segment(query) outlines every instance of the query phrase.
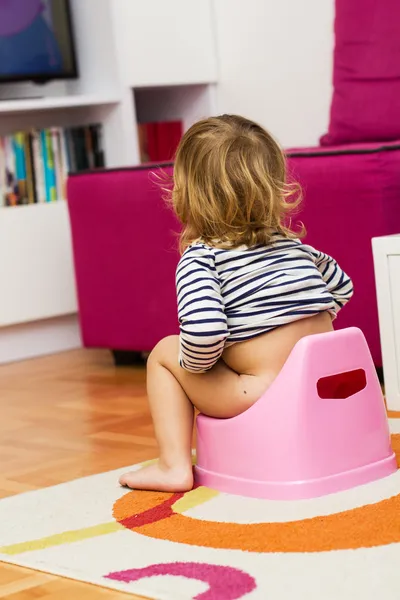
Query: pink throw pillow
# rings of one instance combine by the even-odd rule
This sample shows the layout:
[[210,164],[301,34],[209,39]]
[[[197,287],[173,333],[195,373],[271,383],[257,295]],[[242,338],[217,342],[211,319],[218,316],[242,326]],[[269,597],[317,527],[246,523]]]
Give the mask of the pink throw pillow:
[[400,0],[336,0],[334,68],[333,80],[334,90],[331,107],[331,119],[328,133],[321,138],[321,144],[325,146],[330,145],[363,142],[396,140],[400,138]]

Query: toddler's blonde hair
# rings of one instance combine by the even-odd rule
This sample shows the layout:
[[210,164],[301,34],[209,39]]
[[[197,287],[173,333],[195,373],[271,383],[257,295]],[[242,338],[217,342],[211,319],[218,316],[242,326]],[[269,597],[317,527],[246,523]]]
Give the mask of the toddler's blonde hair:
[[277,232],[287,237],[297,237],[292,230],[289,215],[301,202],[300,185],[287,182],[286,163],[284,153],[272,136],[259,125],[242,117],[233,115],[224,115],[203,120],[193,125],[183,137],[176,153],[173,180],[172,200],[174,209],[183,226],[180,242],[181,250],[197,240],[224,248],[232,248],[244,245],[249,247],[268,244],[273,233]]

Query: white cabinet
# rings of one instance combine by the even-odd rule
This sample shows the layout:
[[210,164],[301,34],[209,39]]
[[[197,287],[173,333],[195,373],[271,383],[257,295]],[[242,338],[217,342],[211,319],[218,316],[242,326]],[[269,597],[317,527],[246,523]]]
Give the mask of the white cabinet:
[[120,76],[124,85],[132,87],[189,84],[217,81],[217,65],[213,25],[212,0],[114,0],[112,4],[114,33],[117,56],[120,67]]
[[379,318],[386,395],[387,405],[390,410],[400,411],[400,235],[382,237],[373,239],[373,247]]
[[0,305],[0,327],[72,314],[77,310],[69,223],[66,201],[0,209],[0,280],[1,284]]

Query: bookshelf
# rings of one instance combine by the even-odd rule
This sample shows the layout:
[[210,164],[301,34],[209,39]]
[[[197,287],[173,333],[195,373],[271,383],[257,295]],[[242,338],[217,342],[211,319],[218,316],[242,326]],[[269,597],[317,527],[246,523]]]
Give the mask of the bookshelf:
[[[121,167],[139,164],[138,122],[181,119],[184,131],[196,120],[215,112],[214,86],[217,80],[217,66],[212,18],[212,0],[169,0],[168,6],[161,0],[71,0],[80,76],[77,80],[50,83],[43,86],[28,84],[0,85],[0,136],[7,136],[19,131],[55,127],[68,128],[98,123],[102,125],[106,167]],[[0,298],[0,363],[72,348],[80,345],[72,252],[67,202],[58,202],[0,208],[0,283],[3,291]],[[197,26],[193,29],[193,13]]]

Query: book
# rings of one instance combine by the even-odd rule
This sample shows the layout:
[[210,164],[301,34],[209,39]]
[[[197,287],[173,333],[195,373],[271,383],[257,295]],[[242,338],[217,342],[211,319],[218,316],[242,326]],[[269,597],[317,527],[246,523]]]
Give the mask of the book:
[[14,152],[12,136],[6,136],[5,141],[5,159],[6,181],[6,187],[5,202],[6,206],[16,206],[18,203],[18,189],[16,177],[16,173],[15,154]]
[[139,146],[140,160],[142,164],[150,162],[148,147],[147,124],[143,123],[138,123],[138,138]]
[[156,127],[157,147],[157,161],[168,161],[173,160],[176,151],[183,134],[183,126],[181,121],[168,121],[157,123]]
[[157,132],[157,123],[145,123],[146,128],[147,148],[148,159],[149,157],[149,162],[155,162],[159,161],[158,147]]
[[5,147],[5,143],[4,138],[0,137],[0,207],[6,206],[6,164]]
[[32,137],[31,133],[25,133],[25,154],[26,160],[27,182],[27,187],[28,203],[33,204],[37,202],[36,193],[36,186],[34,170],[33,161],[33,156]]
[[103,146],[102,129],[101,125],[97,124],[98,125],[91,125],[90,128],[92,136],[93,144],[94,160],[94,164],[95,168],[105,168],[105,156]]
[[183,125],[181,121],[167,121],[163,122],[155,122],[138,124],[138,137],[141,163],[152,162],[164,162],[173,160],[175,153],[183,134]]
[[56,201],[57,197],[56,182],[56,178],[53,147],[52,142],[52,135],[50,129],[46,129],[45,132],[46,156],[46,165],[49,182],[48,188],[49,192],[48,202],[49,201],[51,202]]
[[68,162],[69,168],[68,172],[73,173],[77,171],[76,162],[73,143],[72,137],[72,133],[71,129],[67,129],[65,132],[67,152],[68,154]]
[[56,195],[55,199],[64,199],[64,186],[63,175],[61,169],[61,162],[60,139],[61,129],[53,127],[50,131],[51,135],[54,164],[55,179]]
[[95,160],[93,144],[92,131],[90,127],[86,126],[84,129],[84,133],[85,147],[88,165],[89,170],[90,169],[94,169],[95,167]]
[[15,183],[14,188],[17,198],[17,204],[20,205],[29,203],[28,202],[26,165],[25,154],[25,134],[22,132],[17,132],[12,137],[12,146],[14,154],[15,176]]
[[49,202],[51,194],[50,191],[51,184],[50,180],[50,176],[48,168],[47,150],[46,135],[46,130],[40,130],[40,154],[43,166],[44,181],[45,193],[45,202]]
[[76,167],[76,171],[83,171],[89,169],[89,160],[87,154],[86,144],[85,137],[85,129],[82,127],[76,127],[71,129],[72,141],[73,149],[75,157]]
[[68,175],[70,171],[67,141],[66,131],[60,130],[60,140],[59,138],[60,145],[60,155],[61,171],[61,175],[63,183],[63,193],[62,195],[63,199],[66,199],[66,186]]
[[33,162],[33,167],[34,175],[36,186],[36,202],[42,203],[46,201],[46,191],[45,176],[41,140],[41,136],[40,132],[36,130],[32,130],[31,133],[32,146]]

